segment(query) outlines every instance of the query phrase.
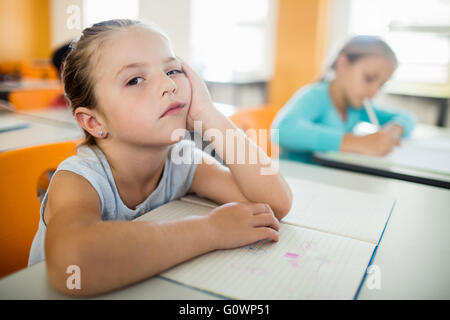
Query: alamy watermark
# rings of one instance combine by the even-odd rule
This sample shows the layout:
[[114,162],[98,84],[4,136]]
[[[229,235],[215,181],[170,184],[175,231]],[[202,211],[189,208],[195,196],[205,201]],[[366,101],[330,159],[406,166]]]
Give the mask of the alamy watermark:
[[81,288],[81,271],[79,266],[77,265],[69,265],[66,270],[66,273],[71,275],[67,278],[66,283],[66,285],[67,289],[72,290],[76,289],[80,290]]
[[70,5],[66,7],[66,12],[68,15],[66,22],[66,27],[70,30],[74,29],[81,30],[81,10],[79,6],[77,5]]
[[381,270],[379,266],[375,265],[372,265],[368,267],[366,272],[367,274],[365,283],[366,287],[370,290],[377,289],[375,290],[380,290],[381,288]]
[[[269,130],[265,129],[249,129],[244,132],[240,129],[227,129],[225,134],[218,129],[212,128],[202,131],[202,121],[194,121],[194,132],[203,132],[202,136],[194,135],[194,142],[197,146],[203,144],[203,142],[211,142],[203,149],[204,153],[211,155],[213,151],[222,150],[222,154],[226,154],[224,161],[225,165],[236,164],[259,164],[263,166],[260,170],[261,175],[273,175],[279,173],[279,155],[278,148],[272,146],[270,158],[267,154],[267,148],[271,141],[273,145],[278,145],[279,139],[279,133],[278,129],[271,129],[269,134]],[[200,164],[204,162],[211,165],[215,162],[214,158],[202,157],[202,154],[190,153],[187,145],[179,144],[171,150],[171,159],[176,164]],[[179,128],[173,131],[171,138],[172,141],[178,141],[186,136],[187,130]],[[260,147],[250,146],[257,141]]]

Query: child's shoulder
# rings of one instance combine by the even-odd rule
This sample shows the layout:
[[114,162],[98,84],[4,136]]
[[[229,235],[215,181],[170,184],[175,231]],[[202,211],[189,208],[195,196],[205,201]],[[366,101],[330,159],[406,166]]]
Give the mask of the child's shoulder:
[[328,94],[328,89],[329,85],[328,82],[322,81],[314,83],[312,83],[304,86],[297,91],[295,95],[296,96],[300,98],[317,98],[326,97]]
[[329,86],[328,82],[323,81],[305,85],[297,91],[293,96],[288,103],[288,105],[292,105],[297,107],[310,109],[310,106],[313,105],[317,110],[317,107],[327,107],[329,104],[329,94],[328,90]]
[[71,171],[78,174],[82,176],[89,176],[94,174],[106,177],[105,165],[106,159],[100,150],[95,150],[99,148],[82,145],[77,148],[77,154],[68,158],[61,162],[56,171],[64,170]]

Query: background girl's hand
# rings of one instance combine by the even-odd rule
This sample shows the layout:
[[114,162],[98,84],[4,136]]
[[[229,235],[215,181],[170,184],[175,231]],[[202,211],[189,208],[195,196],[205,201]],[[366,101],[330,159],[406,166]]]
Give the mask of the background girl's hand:
[[241,203],[233,202],[218,207],[211,211],[207,217],[213,233],[213,239],[215,239],[217,249],[226,249],[239,247],[250,244],[263,239],[270,239],[274,241],[278,241],[279,223],[269,205],[261,203]]
[[180,59],[182,63],[182,68],[186,76],[189,80],[191,84],[191,102],[187,118],[187,130],[193,130],[194,124],[194,120],[199,120],[202,113],[207,112],[212,108],[216,108],[214,106],[208,90],[204,82],[197,73],[188,66],[185,62]]
[[394,124],[389,124],[382,127],[381,130],[385,132],[392,138],[396,145],[400,145],[401,139],[403,133],[403,129],[400,125]]
[[345,134],[342,141],[340,150],[346,152],[353,152],[367,155],[378,156],[383,156],[387,154],[392,151],[395,146],[400,142],[390,131],[386,130],[380,130],[374,133],[362,136],[359,136],[351,134]]
[[362,147],[363,153],[370,155],[383,156],[391,152],[394,148],[400,141],[394,136],[393,136],[391,132],[384,130],[380,130],[374,133],[362,137]]

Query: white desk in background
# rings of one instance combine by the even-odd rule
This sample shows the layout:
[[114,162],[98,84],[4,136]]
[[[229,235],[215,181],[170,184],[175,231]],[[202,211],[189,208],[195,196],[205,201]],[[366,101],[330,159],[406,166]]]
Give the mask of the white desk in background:
[[450,188],[450,130],[426,125],[418,125],[413,132],[412,137],[402,141],[402,146],[396,148],[389,154],[383,157],[367,156],[353,153],[335,152],[317,152],[313,154],[313,160],[318,163],[326,166],[371,174],[446,188]]
[[397,81],[389,81],[384,88],[384,92],[389,94],[409,96],[417,97],[436,100],[439,104],[439,108],[436,123],[437,126],[444,128],[447,117],[450,102],[450,82],[432,83],[411,82]]
[[22,129],[26,128],[30,126],[30,123],[24,120],[18,119],[13,119],[9,117],[1,117],[0,115],[0,133],[5,132]]
[[9,131],[0,132],[0,152],[43,144],[55,142],[79,139],[84,136],[82,129],[78,125],[60,121],[55,121],[32,116],[7,112],[2,112],[0,115],[0,121],[4,123],[12,122],[13,123],[21,122],[26,124],[25,126]]
[[25,116],[29,119],[40,120],[46,120],[54,122],[57,122],[61,124],[67,124],[73,126],[79,126],[73,115],[70,109],[65,107],[59,108],[50,108],[39,110],[29,110],[21,112],[20,114]]
[[[377,266],[380,273],[381,289],[371,289],[363,283],[357,299],[450,299],[450,232],[450,190],[435,187],[351,172],[287,161],[280,161],[280,170],[285,176],[304,179],[350,189],[391,196],[397,200],[372,264]],[[17,272],[0,280],[0,299],[72,299],[70,297],[60,294],[49,284],[44,261],[32,267]],[[94,299],[217,299],[217,296],[155,276],[137,284],[96,297]]]
[[57,80],[46,80],[42,79],[24,78],[26,79],[8,81],[0,82],[0,92],[7,92],[15,90],[20,90],[41,89],[58,89],[62,87],[61,81]]

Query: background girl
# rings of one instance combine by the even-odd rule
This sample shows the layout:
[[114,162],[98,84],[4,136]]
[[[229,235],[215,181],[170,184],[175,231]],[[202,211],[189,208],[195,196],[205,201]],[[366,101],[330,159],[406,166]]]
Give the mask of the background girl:
[[[193,71],[174,54],[169,41],[158,29],[130,20],[112,20],[96,24],[84,30],[81,37],[73,46],[64,63],[63,78],[66,93],[76,119],[87,135],[87,141],[78,149],[78,154],[62,162],[53,177],[42,203],[39,228],[32,245],[29,261],[31,265],[45,258],[50,281],[59,291],[74,295],[94,295],[127,285],[149,277],[186,260],[213,250],[238,247],[263,239],[278,240],[279,220],[290,211],[292,194],[281,174],[261,175],[262,162],[266,166],[271,160],[223,115],[214,106],[204,83]],[[178,198],[188,193],[196,193],[224,205],[212,210],[208,215],[158,223],[131,220],[165,203]],[[178,129],[193,129],[193,121],[202,121],[202,132],[213,128],[223,133],[224,141],[212,141],[213,148],[228,166],[223,166],[186,140],[172,141],[172,133]],[[247,152],[259,152],[258,164],[229,164],[225,132],[227,128],[246,141]],[[68,290],[66,268],[71,265],[79,265],[81,276],[81,290]],[[191,163],[176,163],[172,161],[171,149],[184,143],[182,150],[190,155]],[[199,156],[205,161],[197,165],[194,160]]]
[[362,136],[352,134],[352,130],[361,121],[370,121],[367,113],[363,106],[364,99],[372,99],[383,85],[391,76],[397,66],[397,60],[395,54],[387,44],[379,38],[374,36],[356,36],[346,43],[339,53],[331,68],[336,72],[332,81],[324,80],[301,88],[288,102],[279,113],[271,126],[279,131],[279,143],[282,148],[282,157],[305,162],[311,162],[311,153],[315,151],[336,151],[353,152],[370,155],[384,155],[388,153],[399,143],[401,138],[409,135],[414,127],[415,121],[413,117],[406,112],[388,110],[377,107],[372,108],[382,128],[375,133]]

